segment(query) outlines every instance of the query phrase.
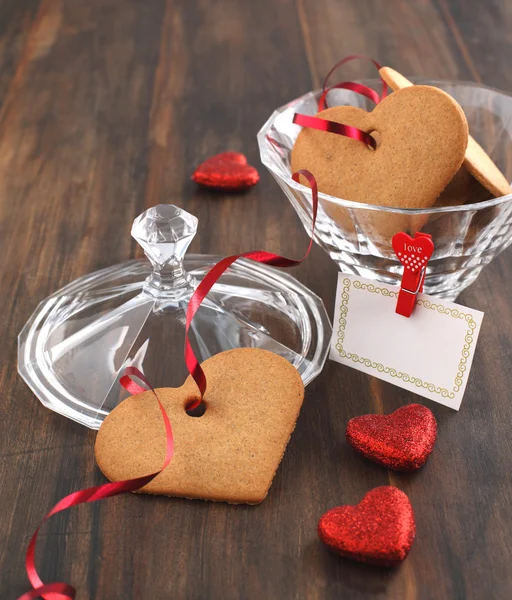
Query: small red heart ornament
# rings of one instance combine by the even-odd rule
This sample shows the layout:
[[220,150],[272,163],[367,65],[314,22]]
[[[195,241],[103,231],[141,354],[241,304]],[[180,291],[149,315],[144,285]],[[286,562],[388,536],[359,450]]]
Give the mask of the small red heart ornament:
[[394,486],[382,486],[373,489],[365,495],[360,503],[354,506],[342,506],[331,509],[321,517],[318,526],[318,536],[332,550],[349,559],[371,564],[391,567],[399,565],[407,556],[414,540],[416,528],[413,510],[407,495]]
[[193,181],[202,186],[214,189],[230,191],[241,191],[249,188],[255,185],[259,180],[259,175],[256,169],[247,163],[247,159],[243,154],[236,152],[228,151],[212,156],[199,165],[194,172],[192,176]]
[[369,414],[354,418],[349,421],[346,430],[346,437],[351,446],[367,458],[390,469],[398,471],[413,471],[423,466],[433,449],[437,435],[437,424],[434,414],[427,408],[419,404],[411,404],[400,408],[388,415]]
[[416,271],[426,266],[434,250],[434,245],[430,237],[424,236],[413,238],[403,232],[394,235],[392,239],[392,246],[398,258],[405,268],[411,271]]

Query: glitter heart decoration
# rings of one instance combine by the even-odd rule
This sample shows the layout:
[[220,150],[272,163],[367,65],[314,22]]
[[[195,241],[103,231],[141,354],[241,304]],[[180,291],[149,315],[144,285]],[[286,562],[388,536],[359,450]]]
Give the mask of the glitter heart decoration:
[[248,164],[245,155],[237,152],[229,151],[212,156],[198,166],[192,176],[192,180],[201,186],[219,190],[232,191],[243,191],[255,185],[259,180],[259,175],[257,170],[252,166]]
[[422,467],[433,449],[437,435],[437,422],[431,410],[419,404],[410,404],[397,410],[389,415],[368,414],[351,419],[346,428],[346,439],[352,447],[368,459],[390,469],[398,471],[413,471]]
[[331,509],[321,517],[318,526],[318,535],[328,548],[346,558],[370,564],[393,567],[399,565],[407,556],[414,540],[416,528],[413,510],[407,495],[394,486],[381,486],[369,491],[357,506],[341,506]]

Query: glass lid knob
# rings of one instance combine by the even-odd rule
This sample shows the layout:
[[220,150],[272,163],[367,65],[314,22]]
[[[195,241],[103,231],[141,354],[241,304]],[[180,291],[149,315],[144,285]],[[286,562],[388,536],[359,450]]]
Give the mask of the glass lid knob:
[[134,220],[131,232],[132,237],[142,246],[147,257],[158,270],[165,268],[173,259],[182,260],[188,247],[197,231],[198,219],[194,216],[180,208],[173,205],[158,205],[147,210]]
[[153,273],[147,278],[144,288],[145,292],[158,297],[181,296],[193,287],[192,279],[183,268],[183,258],[197,230],[198,222],[197,218],[179,207],[172,205],[158,205],[147,210],[134,220],[131,232],[132,237],[140,244],[153,267]]

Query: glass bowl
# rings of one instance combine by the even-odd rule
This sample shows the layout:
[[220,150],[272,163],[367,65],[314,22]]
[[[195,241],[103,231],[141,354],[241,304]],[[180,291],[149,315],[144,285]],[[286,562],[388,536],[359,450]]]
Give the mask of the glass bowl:
[[[471,193],[472,203],[466,203],[469,195],[468,187],[460,184],[449,206],[435,206],[429,209],[400,209],[371,205],[371,190],[368,190],[368,204],[350,201],[319,193],[319,212],[314,239],[338,265],[341,271],[394,285],[400,285],[403,268],[393,252],[390,239],[398,230],[413,234],[417,231],[431,234],[435,244],[435,250],[427,269],[424,292],[452,300],[475,280],[482,268],[512,242],[512,194],[498,198],[492,198],[473,180],[481,189]],[[471,134],[487,152],[510,181],[512,177],[512,97],[496,90],[471,83],[423,80],[415,79],[415,83],[439,87],[455,98],[465,111]],[[296,210],[307,232],[311,232],[311,190],[292,180],[290,166],[291,149],[301,128],[291,122],[295,111],[313,116],[317,111],[317,99],[321,93],[317,89],[276,110],[257,134],[262,162],[270,171]],[[352,105],[371,111],[374,105],[362,95],[342,89],[330,92],[329,105]],[[368,86],[379,89],[377,80],[363,81]],[[463,167],[457,177],[468,176]]]

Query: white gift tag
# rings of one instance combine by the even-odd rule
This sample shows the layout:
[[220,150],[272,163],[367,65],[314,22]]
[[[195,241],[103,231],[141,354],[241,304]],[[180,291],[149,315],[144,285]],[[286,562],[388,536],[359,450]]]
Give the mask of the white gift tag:
[[460,406],[467,382],[483,316],[482,312],[424,294],[418,294],[412,316],[407,318],[395,313],[398,291],[397,287],[371,281],[358,276],[339,273],[330,354],[330,359],[355,368],[457,410]]

